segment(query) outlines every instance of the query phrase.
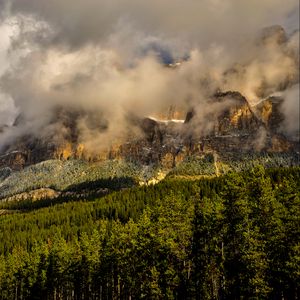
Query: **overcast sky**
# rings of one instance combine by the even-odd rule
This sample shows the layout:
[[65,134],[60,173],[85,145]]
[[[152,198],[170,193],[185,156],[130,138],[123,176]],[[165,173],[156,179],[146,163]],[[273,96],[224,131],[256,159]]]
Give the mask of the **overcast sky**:
[[[49,126],[53,108],[58,106],[83,108],[88,111],[97,111],[102,118],[109,119],[109,135],[122,135],[119,124],[126,128],[126,116],[132,109],[140,115],[149,115],[171,104],[200,107],[203,112],[207,110],[206,98],[217,88],[239,90],[252,104],[260,100],[257,90],[264,84],[268,93],[274,93],[287,80],[296,82],[299,75],[295,69],[299,55],[299,4],[298,0],[160,0],[145,1],[133,0],[0,0],[0,125],[12,122],[17,115],[21,114],[25,123],[8,135],[17,136],[28,130],[34,135],[41,133],[41,129]],[[271,41],[265,48],[258,47],[257,40],[262,29],[275,24],[283,25],[290,40],[282,47]],[[162,63],[184,59],[189,59],[182,67],[172,71],[166,69]],[[83,117],[78,126],[83,133],[83,138],[96,135]],[[228,70],[239,65],[239,72],[237,76],[224,76]]]

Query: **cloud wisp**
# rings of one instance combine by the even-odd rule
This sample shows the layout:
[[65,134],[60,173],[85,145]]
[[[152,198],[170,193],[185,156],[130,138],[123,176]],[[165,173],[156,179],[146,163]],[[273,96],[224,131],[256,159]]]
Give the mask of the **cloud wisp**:
[[[82,0],[77,1],[65,0],[42,1],[38,0],[0,0],[0,126],[10,125],[18,115],[20,120],[0,133],[0,147],[25,134],[39,137],[43,136],[64,138],[66,128],[61,112],[77,112],[75,124],[79,140],[93,149],[109,145],[126,137],[132,130],[128,116],[133,115],[141,117],[161,112],[173,104],[184,110],[195,108],[200,111],[203,122],[198,123],[204,133],[213,104],[208,100],[218,90],[238,90],[253,105],[272,93],[283,91],[286,98],[284,112],[287,117],[295,110],[298,95],[294,92],[299,83],[299,25],[294,13],[300,9],[297,0],[287,0],[283,6],[280,0],[253,1],[235,0],[224,1],[214,0],[197,1],[167,0],[162,1],[114,0],[110,1]],[[284,130],[288,133],[295,132],[294,121],[300,114],[285,119]],[[262,29],[273,24],[287,24],[287,34],[278,26],[261,32]],[[185,61],[177,68],[170,68],[166,65],[173,61]]]

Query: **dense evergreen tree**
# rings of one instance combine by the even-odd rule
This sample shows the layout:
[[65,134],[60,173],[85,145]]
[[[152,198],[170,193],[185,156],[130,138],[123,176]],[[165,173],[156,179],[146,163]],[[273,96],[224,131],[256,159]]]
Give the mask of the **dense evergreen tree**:
[[266,170],[259,167],[244,173],[233,173],[220,177],[195,180],[184,180],[168,179],[154,186],[146,186],[119,191],[100,198],[78,201],[71,201],[42,208],[29,207],[28,203],[8,203],[4,206],[12,212],[0,217],[0,300],[21,299],[190,299],[295,299],[299,298],[300,258],[299,238],[300,234],[300,168]]

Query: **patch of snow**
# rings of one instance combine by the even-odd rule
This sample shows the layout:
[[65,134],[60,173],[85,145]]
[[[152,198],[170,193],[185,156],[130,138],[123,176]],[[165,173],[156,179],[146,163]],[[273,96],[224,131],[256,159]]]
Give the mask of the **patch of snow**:
[[183,123],[186,121],[183,119],[171,119],[167,120],[163,119],[158,119],[154,117],[150,116],[148,116],[148,118],[159,123],[165,123],[163,124],[174,123]]
[[3,158],[13,154],[22,153],[24,152],[16,150],[15,150],[13,151],[12,151],[8,153],[6,153],[0,156],[0,158]]
[[167,66],[171,67],[176,68],[174,67],[179,67],[181,64],[181,62],[174,62],[176,63],[171,63]]
[[251,104],[251,107],[254,107],[258,105],[271,97],[281,97],[283,96],[283,92],[278,91],[276,92],[275,92],[262,99],[255,103]]

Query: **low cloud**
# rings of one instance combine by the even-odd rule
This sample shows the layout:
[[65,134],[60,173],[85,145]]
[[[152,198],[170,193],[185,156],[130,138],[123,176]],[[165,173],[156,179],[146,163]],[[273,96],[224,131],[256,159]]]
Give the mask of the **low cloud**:
[[285,91],[283,97],[284,97],[284,101],[282,107],[283,113],[285,117],[282,129],[284,133],[286,133],[290,135],[291,136],[296,137],[299,141],[299,135],[300,125],[299,121],[300,117],[300,113],[299,98],[300,100],[299,90],[300,88],[298,83]]
[[[284,108],[286,117],[285,128],[288,133],[297,130],[288,119],[300,119],[294,112],[297,106],[294,89],[299,81],[299,24],[295,24],[295,10],[300,6],[296,0],[287,0],[283,6],[280,0],[254,1],[231,0],[226,2],[217,0],[193,1],[159,1],[143,2],[135,0],[87,1],[55,0],[51,1],[29,0],[0,0],[1,21],[0,30],[0,124],[11,124],[18,114],[20,121],[0,135],[0,147],[26,134],[36,137],[58,137],[62,139],[69,134],[67,125],[62,116],[76,112],[73,120],[78,141],[93,149],[109,146],[117,140],[122,141],[130,133],[140,134],[132,124],[129,116],[143,117],[167,111],[171,105],[185,111],[194,108],[201,117],[198,122],[199,132],[205,133],[211,125],[209,121],[212,110],[222,110],[221,104],[211,102],[211,97],[216,91],[237,90],[253,105],[269,95],[283,90],[286,98]],[[280,27],[273,28],[264,39],[260,29],[275,23],[288,24],[288,33],[283,32]],[[175,61],[182,61],[180,67],[172,68],[165,65]]]

